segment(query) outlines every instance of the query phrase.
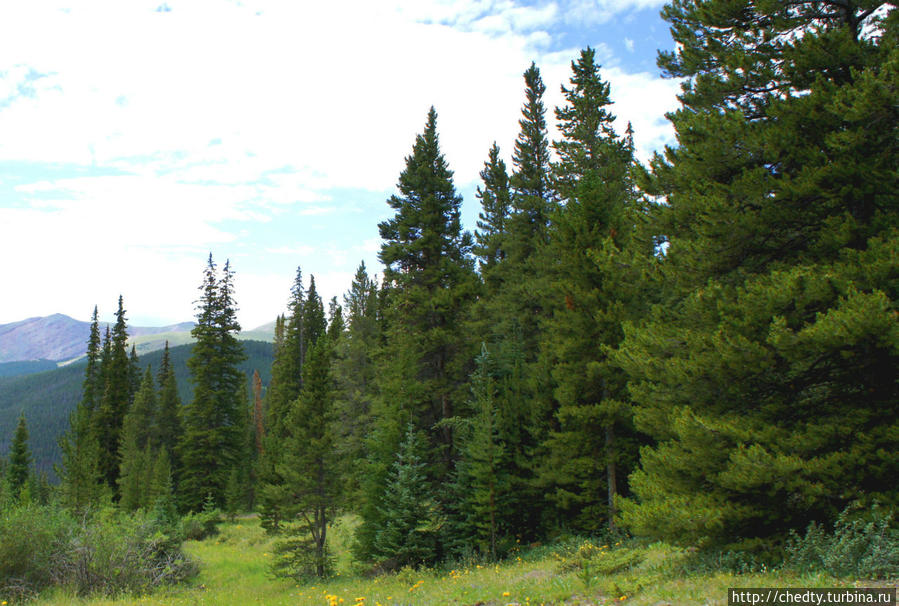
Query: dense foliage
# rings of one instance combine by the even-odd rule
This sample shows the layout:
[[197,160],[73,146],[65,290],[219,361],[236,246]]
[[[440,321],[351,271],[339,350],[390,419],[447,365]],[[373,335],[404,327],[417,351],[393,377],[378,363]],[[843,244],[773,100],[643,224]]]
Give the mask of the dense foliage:
[[[435,109],[431,108],[387,204],[393,214],[378,225],[385,271],[381,283],[361,264],[342,303],[332,300],[326,313],[314,281],[298,268],[285,313],[275,320],[274,359],[254,377],[252,403],[240,344],[230,262],[219,272],[210,255],[203,279],[190,361],[191,394],[180,391],[176,350],[164,350],[155,376],[127,354],[125,312],[120,298],[116,324],[102,339],[95,314],[84,367],[82,397],[62,440],[61,501],[73,511],[110,500],[125,512],[180,508],[193,529],[212,524],[219,506],[233,514],[256,506],[264,529],[277,536],[275,574],[326,576],[332,568],[326,539],[339,512],[357,513],[354,556],[373,569],[413,567],[466,557],[501,558],[521,544],[568,533],[628,533],[701,549],[708,559],[787,563],[840,575],[893,574],[899,454],[899,278],[899,10],[876,0],[854,3],[675,0],[663,10],[679,46],[658,59],[666,74],[683,79],[680,109],[670,115],[679,142],[642,167],[634,158],[633,131],[615,132],[610,86],[589,47],[574,60],[556,112],[559,140],[549,141],[541,71],[533,63],[524,73],[524,101],[509,171],[496,143],[488,152],[477,193],[483,207],[475,235],[463,230],[453,173],[441,150]],[[7,499],[48,500],[30,468],[23,419],[5,472]],[[605,563],[608,573],[638,564],[625,550]],[[596,553],[580,556],[585,582],[592,582]]]

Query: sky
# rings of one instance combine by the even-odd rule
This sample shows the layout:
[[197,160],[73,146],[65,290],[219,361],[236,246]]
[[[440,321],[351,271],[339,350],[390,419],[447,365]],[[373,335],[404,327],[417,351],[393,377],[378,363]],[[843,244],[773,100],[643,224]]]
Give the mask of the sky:
[[267,323],[284,311],[297,268],[314,277],[322,297],[343,296],[361,260],[372,273],[380,273],[378,223],[392,216],[387,201],[431,105],[437,109],[440,142],[462,200],[463,227],[473,231],[479,208],[474,192],[489,148],[496,140],[509,167],[524,96],[523,72],[533,60],[542,71],[551,138],[558,138],[552,109],[562,103],[560,88],[571,76],[571,63],[585,46],[595,47],[603,78],[610,81],[619,134],[632,122],[638,157],[644,160],[673,140],[673,130],[663,114],[677,107],[678,82],[662,78],[655,62],[657,51],[674,47],[658,0],[392,0],[333,2],[190,0],[30,1],[0,5],[0,324],[59,312],[86,321],[97,304],[102,319],[111,319],[121,293],[132,325],[164,325],[193,319],[199,286],[209,253],[219,265],[229,259],[235,276],[239,320],[246,330]]

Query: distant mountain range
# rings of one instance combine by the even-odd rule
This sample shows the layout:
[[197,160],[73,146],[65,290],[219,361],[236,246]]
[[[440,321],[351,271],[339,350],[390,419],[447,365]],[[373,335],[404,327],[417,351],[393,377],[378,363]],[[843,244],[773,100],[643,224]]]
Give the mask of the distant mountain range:
[[[18,374],[20,369],[25,373],[46,369],[48,362],[62,363],[74,360],[84,355],[90,330],[90,322],[78,321],[61,313],[44,317],[36,317],[7,324],[0,325],[0,376]],[[167,340],[173,346],[189,343],[192,339],[190,333],[194,322],[184,322],[162,327],[145,327],[129,326],[128,331],[139,355],[162,348]],[[253,330],[241,332],[240,338],[246,340],[273,341],[273,324],[268,324]],[[18,364],[12,367],[8,363],[42,361],[41,365]]]

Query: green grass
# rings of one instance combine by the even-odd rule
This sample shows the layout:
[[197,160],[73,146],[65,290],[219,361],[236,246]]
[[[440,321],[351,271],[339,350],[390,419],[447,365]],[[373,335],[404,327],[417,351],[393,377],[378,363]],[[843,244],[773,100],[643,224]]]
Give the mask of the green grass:
[[848,584],[823,575],[797,576],[779,570],[741,576],[720,572],[696,573],[685,567],[690,554],[663,544],[640,547],[596,544],[588,541],[571,542],[525,550],[498,564],[471,563],[450,569],[403,570],[395,574],[368,578],[360,574],[347,549],[355,521],[346,517],[331,529],[331,545],[336,557],[337,575],[328,580],[299,583],[270,577],[268,569],[274,541],[263,533],[256,520],[251,518],[223,524],[220,535],[198,542],[187,542],[184,548],[201,563],[201,573],[192,583],[148,596],[113,599],[76,599],[61,589],[45,595],[36,603],[47,605],[115,605],[170,606],[263,604],[267,605],[368,606],[437,605],[452,604],[481,606],[559,604],[571,605],[604,604],[660,605],[726,604],[728,587],[822,587]]

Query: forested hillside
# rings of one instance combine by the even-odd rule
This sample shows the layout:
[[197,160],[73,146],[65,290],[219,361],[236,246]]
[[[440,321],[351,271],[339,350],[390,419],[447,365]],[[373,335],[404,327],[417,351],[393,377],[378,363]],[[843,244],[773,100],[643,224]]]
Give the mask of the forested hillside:
[[[0,435],[0,452],[5,452],[12,439],[18,417],[23,411],[28,421],[32,448],[36,469],[51,472],[54,464],[60,463],[60,452],[56,440],[68,427],[70,414],[81,399],[81,388],[84,377],[85,360],[73,364],[26,376],[0,377],[0,426],[4,430]],[[271,372],[272,344],[258,341],[241,341],[248,358],[238,367],[247,378],[247,387],[254,371],[258,370],[265,385],[269,383]],[[178,394],[182,402],[189,401],[192,396],[192,386],[188,369],[186,364],[191,354],[191,344],[171,348],[170,353],[178,387]],[[163,354],[162,350],[149,353],[138,358],[142,369],[148,366],[158,368]]]

